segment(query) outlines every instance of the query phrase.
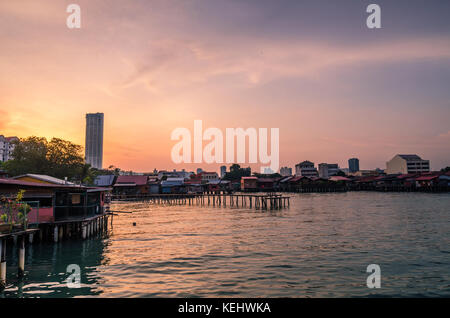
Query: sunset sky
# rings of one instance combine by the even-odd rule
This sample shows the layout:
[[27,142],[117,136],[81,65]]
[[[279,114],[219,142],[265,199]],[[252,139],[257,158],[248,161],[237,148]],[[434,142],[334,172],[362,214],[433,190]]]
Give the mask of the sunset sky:
[[[280,165],[293,167],[302,160],[335,163],[346,168],[348,158],[359,157],[362,169],[385,168],[385,162],[398,153],[415,153],[431,161],[432,170],[450,165],[450,1],[347,1],[203,0],[69,0],[0,0],[0,135],[26,137],[32,135],[64,138],[84,146],[85,114],[89,112],[105,112],[104,166],[114,165],[126,170],[143,171],[202,167],[206,170],[216,170],[218,165],[177,165],[171,162],[170,151],[175,142],[170,139],[171,132],[179,126],[193,130],[194,119],[201,119],[205,128],[280,128]],[[368,29],[366,8],[369,3],[378,3],[382,10],[382,29]],[[71,2],[81,5],[82,29],[68,29],[66,8]]]

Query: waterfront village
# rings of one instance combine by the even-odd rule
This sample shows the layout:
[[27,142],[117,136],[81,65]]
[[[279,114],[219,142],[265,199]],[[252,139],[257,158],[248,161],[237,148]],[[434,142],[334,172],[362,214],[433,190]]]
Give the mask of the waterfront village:
[[[19,153],[31,151],[39,145],[49,147],[50,159],[55,160],[49,167],[47,174],[26,171],[12,174],[0,168],[0,289],[6,285],[6,243],[11,242],[18,250],[18,276],[24,276],[25,246],[36,241],[47,241],[56,242],[67,239],[85,239],[106,235],[113,224],[113,217],[121,212],[111,210],[110,203],[116,201],[139,200],[166,205],[178,204],[246,207],[258,209],[269,209],[289,207],[289,193],[316,193],[357,191],[450,192],[450,167],[435,172],[430,169],[430,162],[415,154],[398,154],[386,163],[386,169],[360,170],[358,158],[348,159],[348,168],[341,168],[336,164],[321,163],[317,165],[307,160],[298,163],[295,168],[283,167],[277,172],[267,170],[262,173],[252,173],[251,169],[236,164],[220,167],[220,174],[215,171],[205,171],[200,168],[196,171],[156,170],[149,173],[138,173],[117,169],[102,169],[103,143],[103,114],[86,114],[86,145],[84,158],[75,154],[68,158],[77,157],[81,173],[88,173],[93,168],[97,172],[94,178],[68,178],[63,176],[65,170],[58,170],[61,166],[58,153],[61,149],[78,150],[77,146],[59,139],[53,139],[50,143],[36,137],[29,138],[26,145]],[[6,163],[6,167],[14,167],[14,150],[16,146],[25,142],[15,137],[0,136],[0,163]],[[37,161],[42,165],[45,158]]]

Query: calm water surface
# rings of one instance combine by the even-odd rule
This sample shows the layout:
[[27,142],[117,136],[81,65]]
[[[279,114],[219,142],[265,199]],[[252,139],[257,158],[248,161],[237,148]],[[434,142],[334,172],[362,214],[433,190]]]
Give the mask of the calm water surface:
[[[17,258],[8,257],[7,288],[0,297],[258,297],[427,296],[450,296],[450,194],[348,192],[335,194],[295,194],[290,208],[276,211],[261,211],[238,208],[218,208],[179,206],[164,207],[140,203],[116,203],[111,209],[134,212],[115,217],[113,229],[109,237],[70,242],[50,243],[37,243],[27,248],[26,277],[21,280],[16,279]],[[382,287],[374,290],[366,288],[366,266],[373,263],[381,265]],[[65,268],[70,264],[79,264],[82,270],[82,288],[68,289],[65,282],[68,276]]]

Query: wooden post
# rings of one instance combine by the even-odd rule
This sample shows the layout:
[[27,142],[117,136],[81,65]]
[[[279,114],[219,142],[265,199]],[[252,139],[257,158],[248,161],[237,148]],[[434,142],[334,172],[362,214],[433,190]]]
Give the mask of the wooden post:
[[58,226],[56,225],[55,224],[53,232],[54,242],[57,243],[58,241],[58,233],[59,235],[58,230]]
[[6,286],[6,239],[0,239],[0,290],[4,289]]
[[59,228],[59,234],[58,232],[59,236],[59,240],[61,241],[63,240],[64,232],[64,227],[62,224]]
[[18,277],[22,277],[24,276],[25,264],[25,235],[21,235],[19,238],[19,251],[18,270]]

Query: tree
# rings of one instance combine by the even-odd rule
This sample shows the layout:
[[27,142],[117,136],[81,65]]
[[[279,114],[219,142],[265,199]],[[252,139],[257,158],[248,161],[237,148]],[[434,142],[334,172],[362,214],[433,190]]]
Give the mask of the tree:
[[3,165],[7,173],[13,176],[28,173],[46,174],[49,172],[49,168],[46,157],[47,153],[47,147],[48,141],[44,138],[34,136],[23,139],[19,142],[15,142],[15,147],[12,154],[13,160],[8,161]]
[[450,166],[446,166],[448,167],[441,169],[442,172],[450,172]]
[[255,173],[257,172],[253,173],[253,177],[254,176],[258,178],[280,178],[282,177],[279,173],[267,174]]
[[340,170],[334,175],[337,176],[346,177],[346,175],[344,171]]
[[57,138],[52,138],[47,147],[47,155],[46,157],[50,168],[54,175],[59,178],[65,178],[63,177],[74,178],[78,177],[82,181],[82,174],[86,174],[86,168],[88,171],[90,166],[86,167],[82,154],[82,147],[71,142]]
[[12,155],[13,159],[5,163],[4,166],[7,173],[13,176],[30,173],[50,175],[59,178],[67,178],[81,181],[83,174],[86,174],[86,168],[84,163],[84,159],[81,153],[82,147],[71,142],[57,138],[53,138],[49,143],[46,138],[33,136],[23,139],[16,143]]
[[227,180],[240,180],[242,176],[243,177],[252,175],[251,174],[251,171],[250,167],[246,168],[241,168],[239,164],[234,164],[230,166],[230,172],[227,172],[224,178],[222,179]]

